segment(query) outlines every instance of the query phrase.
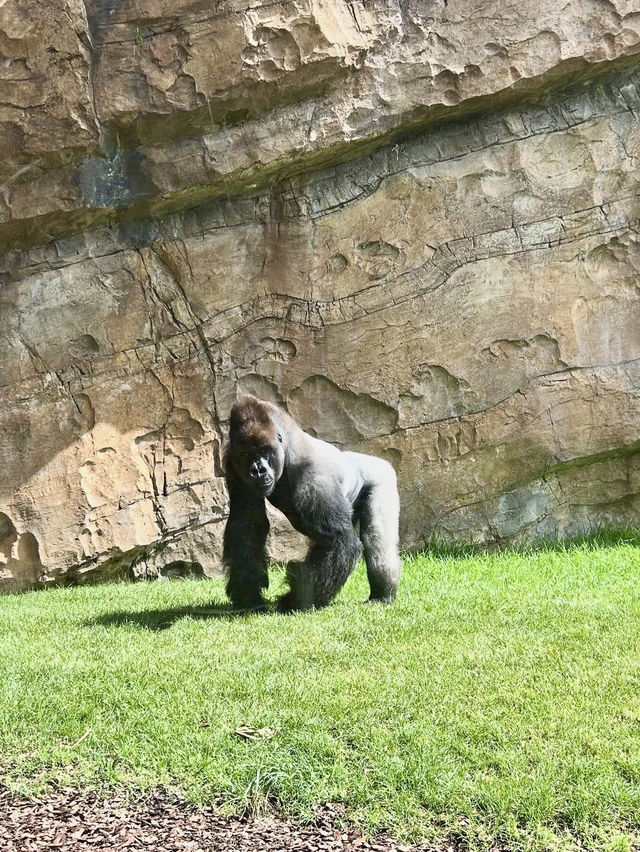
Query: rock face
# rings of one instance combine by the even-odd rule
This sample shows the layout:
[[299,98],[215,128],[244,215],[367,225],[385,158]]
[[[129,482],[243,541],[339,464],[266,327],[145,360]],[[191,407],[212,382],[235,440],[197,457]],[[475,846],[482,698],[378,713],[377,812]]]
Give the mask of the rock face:
[[[382,455],[396,465],[401,489],[403,545],[422,546],[432,536],[487,542],[569,534],[601,524],[637,524],[640,500],[640,4],[631,0],[371,0],[298,0],[274,2],[190,0],[10,0],[0,6],[0,241],[0,589],[10,591],[49,583],[217,571],[226,504],[219,452],[229,409],[239,388],[281,403],[310,431],[342,446]],[[280,558],[300,543],[285,535],[274,554]]]

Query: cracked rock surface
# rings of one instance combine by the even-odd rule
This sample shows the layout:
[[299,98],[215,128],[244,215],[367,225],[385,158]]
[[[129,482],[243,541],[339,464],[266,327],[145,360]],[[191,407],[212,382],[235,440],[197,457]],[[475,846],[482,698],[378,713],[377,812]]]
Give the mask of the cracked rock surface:
[[[52,0],[46,4],[15,0],[0,6],[0,588],[9,591],[56,582],[85,582],[112,577],[198,575],[218,572],[226,503],[219,448],[237,388],[283,403],[306,429],[343,447],[381,455],[395,464],[401,489],[403,546],[423,546],[431,535],[482,542],[527,540],[637,522],[640,503],[640,3],[629,0],[473,2],[466,0],[301,0],[261,2],[182,0]],[[274,514],[273,556],[279,559],[300,550],[301,542]]]

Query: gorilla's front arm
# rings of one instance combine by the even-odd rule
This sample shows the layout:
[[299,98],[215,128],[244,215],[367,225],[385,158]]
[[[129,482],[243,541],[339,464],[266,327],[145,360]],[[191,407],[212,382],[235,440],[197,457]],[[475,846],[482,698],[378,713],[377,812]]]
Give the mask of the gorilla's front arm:
[[[332,475],[325,472],[316,476],[307,470],[298,483],[291,483],[290,511],[285,513],[294,527],[311,539],[311,545],[304,563],[290,563],[288,570],[290,591],[280,603],[281,609],[305,609],[311,606],[319,608],[328,605],[347,580],[361,552],[360,541],[354,528],[352,507],[342,492],[337,472]],[[278,507],[278,495],[274,495],[273,503]]]
[[223,545],[223,561],[229,568],[226,590],[234,605],[239,608],[258,608],[263,605],[262,590],[268,588],[268,582],[266,540],[270,529],[265,507],[264,498],[254,494],[230,471],[227,475],[227,484],[230,502],[230,511],[224,534]]

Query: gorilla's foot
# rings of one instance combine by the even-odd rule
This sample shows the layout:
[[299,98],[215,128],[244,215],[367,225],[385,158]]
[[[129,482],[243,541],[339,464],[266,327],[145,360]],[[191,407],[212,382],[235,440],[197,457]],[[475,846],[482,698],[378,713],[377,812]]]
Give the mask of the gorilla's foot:
[[232,600],[233,613],[239,614],[260,612],[268,610],[268,604],[262,597],[257,599],[245,600]]
[[305,598],[301,601],[299,593],[293,591],[289,591],[278,600],[277,605],[277,611],[284,614],[289,613],[307,611],[322,608]]
[[299,610],[296,599],[296,596],[290,591],[278,599],[276,607],[277,612],[284,614],[288,614]]

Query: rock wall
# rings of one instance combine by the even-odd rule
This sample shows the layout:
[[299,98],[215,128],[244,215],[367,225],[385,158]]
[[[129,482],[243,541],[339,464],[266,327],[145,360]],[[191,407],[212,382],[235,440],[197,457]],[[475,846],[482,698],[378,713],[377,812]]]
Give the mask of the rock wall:
[[239,388],[282,403],[310,431],[340,445],[386,456],[400,474],[403,545],[423,546],[431,536],[489,542],[568,534],[600,524],[637,524],[640,501],[640,61],[640,3],[629,0],[396,0],[85,0],[9,0],[0,6],[0,373],[0,590],[118,576],[216,572],[226,506],[219,451],[228,410]]

